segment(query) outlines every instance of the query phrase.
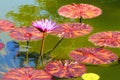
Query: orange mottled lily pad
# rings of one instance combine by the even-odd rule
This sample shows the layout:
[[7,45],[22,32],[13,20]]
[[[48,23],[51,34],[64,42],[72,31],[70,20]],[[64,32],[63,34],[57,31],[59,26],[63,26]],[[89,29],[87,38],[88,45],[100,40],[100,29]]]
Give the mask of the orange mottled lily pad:
[[99,46],[108,47],[115,48],[119,48],[120,46],[120,31],[105,31],[107,32],[102,32],[96,33],[89,37],[89,41],[90,41],[96,45]]
[[25,41],[34,40],[38,40],[42,39],[42,32],[41,32],[35,28],[33,27],[19,27],[21,28],[16,28],[11,32],[10,33],[10,37],[11,37],[19,41]]
[[52,61],[47,64],[45,68],[46,71],[50,74],[57,77],[62,78],[69,78],[81,76],[84,72],[85,74],[86,68],[83,64],[80,64],[74,61],[66,60],[60,61],[62,60],[55,60],[57,61]]
[[51,80],[52,76],[43,70],[37,70],[33,68],[29,67],[23,67],[25,68],[21,68],[13,69],[6,73],[2,76],[2,80]]
[[89,25],[82,23],[66,23],[62,24],[59,24],[58,27],[57,27],[50,32],[50,34],[56,35],[63,38],[75,38],[81,36],[83,36],[90,33],[92,31],[92,27]]
[[14,24],[11,22],[7,20],[0,20],[0,32],[4,32],[13,30],[14,28]]
[[93,64],[97,65],[102,64],[109,64],[117,60],[118,58],[118,56],[110,51],[102,48],[78,48],[78,49],[71,51],[69,55],[72,59],[82,63]]
[[102,14],[102,10],[99,8],[95,6],[88,4],[84,4],[80,3],[82,4],[76,4],[75,3],[71,4],[65,5],[59,8],[58,10],[58,14],[65,17],[72,18],[78,18],[82,17],[83,19],[92,18],[96,17]]

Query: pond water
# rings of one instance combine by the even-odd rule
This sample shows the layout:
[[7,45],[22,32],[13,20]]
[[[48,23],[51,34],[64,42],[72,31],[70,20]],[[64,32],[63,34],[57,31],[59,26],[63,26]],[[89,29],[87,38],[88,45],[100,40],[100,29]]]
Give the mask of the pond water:
[[[15,25],[16,27],[25,26],[30,26],[32,21],[44,18],[50,19],[57,22],[57,23],[74,22],[79,22],[79,19],[72,19],[63,17],[59,15],[58,16],[57,10],[62,6],[68,4],[75,3],[79,4],[80,3],[90,4],[98,7],[102,10],[102,14],[99,16],[95,18],[91,19],[82,19],[82,22],[90,25],[93,27],[93,31],[88,35],[81,37],[70,39],[64,39],[55,49],[50,55],[56,59],[69,59],[68,54],[71,50],[73,50],[77,48],[88,47],[95,47],[95,45],[88,41],[88,37],[93,34],[97,32],[108,31],[120,31],[120,0],[17,0],[19,1],[14,0],[10,1],[11,0],[4,0],[0,2],[0,19],[3,20],[3,19],[6,20],[12,21]],[[3,48],[0,52],[0,73],[5,72],[12,68],[23,67],[24,65],[24,53],[26,50],[26,42],[20,42],[14,39],[9,36],[9,33],[3,32],[1,32],[0,35],[0,42],[3,42],[5,45],[4,50]],[[96,65],[98,66],[92,65],[86,65],[87,69],[88,74],[89,72],[98,74],[100,76],[100,80],[120,80],[119,73],[120,75],[120,66],[117,62],[109,65]],[[58,42],[60,38],[55,36],[48,35],[46,38],[44,48],[44,52],[46,52],[52,49],[57,42]],[[35,53],[39,53],[40,49],[40,44],[41,40],[39,41],[31,41],[29,44],[29,51],[31,54]],[[120,49],[118,48],[110,48],[106,47],[105,49],[111,50],[114,53],[119,56],[120,56]],[[17,57],[14,57],[18,54],[15,54],[19,51],[19,52],[23,52],[22,55],[23,55],[21,58]],[[57,79],[60,80],[82,80],[80,76],[79,78],[69,79]],[[28,64],[33,67],[35,66],[35,64],[31,57],[31,62]],[[19,42],[19,46],[18,44]]]

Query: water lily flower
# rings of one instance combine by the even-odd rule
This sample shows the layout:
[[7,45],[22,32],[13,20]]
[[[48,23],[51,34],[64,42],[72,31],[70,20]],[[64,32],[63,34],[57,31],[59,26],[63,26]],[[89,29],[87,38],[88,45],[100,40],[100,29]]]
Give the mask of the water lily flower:
[[48,32],[52,30],[56,27],[56,22],[54,22],[50,20],[46,19],[42,19],[42,20],[33,21],[32,24],[32,25],[40,31],[43,32]]
[[[40,56],[38,61],[40,61],[41,58],[41,61],[42,61],[42,68],[44,66],[44,61],[43,61],[43,54],[42,54],[43,53],[44,41],[45,41],[45,36],[46,36],[46,33],[49,33],[51,30],[53,30],[54,28],[56,28],[57,25],[56,25],[56,22],[53,22],[54,21],[48,20],[48,19],[37,20],[37,21],[34,21],[32,22],[32,26],[33,26],[38,29],[40,32],[43,32],[42,43],[41,44]],[[38,62],[39,63],[39,62]]]
[[85,80],[99,80],[100,78],[101,77],[97,74],[93,73],[85,73],[82,75],[82,79]]

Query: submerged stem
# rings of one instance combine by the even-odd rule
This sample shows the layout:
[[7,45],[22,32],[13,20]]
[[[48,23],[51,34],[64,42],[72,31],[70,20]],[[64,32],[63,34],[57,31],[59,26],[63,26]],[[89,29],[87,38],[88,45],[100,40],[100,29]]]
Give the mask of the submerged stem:
[[57,43],[52,49],[52,50],[49,51],[49,54],[54,51],[64,38],[61,38]]
[[26,57],[25,61],[28,66],[28,51],[29,41],[26,41]]
[[25,63],[28,67],[28,65],[29,59],[28,61],[29,57],[28,49],[31,37],[28,37],[28,40],[26,42],[26,55],[25,59]]
[[39,64],[40,60],[41,58],[42,66],[43,69],[44,65],[43,52],[44,44],[45,40],[46,32],[43,32],[43,36],[41,44],[40,53],[40,54],[38,61]]
[[82,19],[81,16],[79,20],[80,22],[81,23],[82,23]]
[[46,56],[49,55],[57,48],[57,47],[62,41],[64,38],[61,38],[50,51],[49,51],[45,53],[48,55],[45,56],[49,57],[51,56]]

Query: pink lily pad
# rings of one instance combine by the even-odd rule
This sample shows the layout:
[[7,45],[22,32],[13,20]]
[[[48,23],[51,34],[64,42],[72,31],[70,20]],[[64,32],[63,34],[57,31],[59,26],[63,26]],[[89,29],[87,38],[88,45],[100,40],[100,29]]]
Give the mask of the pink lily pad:
[[88,4],[78,4],[72,3],[74,4],[68,4],[63,6],[58,9],[58,14],[65,17],[70,18],[78,18],[82,17],[83,19],[92,18],[96,17],[102,14],[102,10],[99,8],[95,6]]
[[43,37],[42,33],[43,32],[41,32],[35,28],[33,27],[22,27],[18,28],[15,28],[11,33],[10,31],[10,36],[15,39],[19,41],[25,41],[34,40],[38,40],[42,39],[42,35]]
[[62,60],[58,60],[56,61],[52,61],[47,64],[45,68],[46,71],[50,74],[57,77],[62,78],[69,78],[81,76],[84,72],[85,74],[86,68],[83,64],[80,64],[74,61],[67,60],[61,61]]
[[50,32],[50,34],[60,36],[58,37],[67,38],[75,38],[81,36],[83,36],[90,33],[92,31],[92,27],[89,25],[87,25],[83,23],[66,23],[62,24],[59,24],[58,27],[57,27]]
[[96,33],[89,37],[89,41],[90,41],[96,45],[99,46],[107,47],[118,48],[120,47],[120,31],[105,31],[107,32],[102,32]]
[[52,76],[43,70],[37,70],[33,68],[29,67],[23,67],[25,68],[21,68],[13,69],[6,73],[2,76],[2,80],[51,80]]
[[117,60],[118,58],[118,56],[110,51],[108,50],[106,50],[102,48],[78,48],[78,49],[71,51],[69,55],[72,59],[82,63],[91,64],[99,65],[100,64],[109,64]]

